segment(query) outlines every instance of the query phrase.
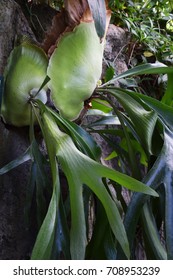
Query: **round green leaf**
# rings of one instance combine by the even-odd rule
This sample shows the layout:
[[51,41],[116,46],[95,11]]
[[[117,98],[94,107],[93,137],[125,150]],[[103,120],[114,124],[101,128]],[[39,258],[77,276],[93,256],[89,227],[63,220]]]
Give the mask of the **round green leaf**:
[[12,51],[8,60],[8,63],[5,70],[5,84],[4,93],[2,101],[1,114],[5,122],[17,126],[22,126],[29,125],[30,121],[30,113],[31,107],[29,101],[31,97],[40,99],[45,104],[47,100],[46,91],[46,87],[42,88],[38,95],[37,93],[46,76],[47,65],[48,63],[47,58],[44,52],[38,47],[34,45],[27,43],[23,43]]
[[51,80],[50,81],[49,86],[51,90],[52,98],[55,105],[62,115],[66,118],[73,120],[78,117],[83,107],[83,102],[91,96],[101,75],[102,69],[103,45],[100,41],[97,35],[94,24],[93,22],[87,23],[81,23],[71,32],[66,33],[60,40],[56,49],[50,59],[47,73]]

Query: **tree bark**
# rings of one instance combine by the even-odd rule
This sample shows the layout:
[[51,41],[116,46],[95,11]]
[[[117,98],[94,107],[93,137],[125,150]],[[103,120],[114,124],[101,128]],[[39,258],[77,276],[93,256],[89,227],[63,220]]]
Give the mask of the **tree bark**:
[[[34,221],[31,229],[26,228],[24,212],[26,200],[26,192],[30,170],[30,162],[27,162],[0,177],[0,259],[28,259],[30,256],[36,235],[34,227]],[[16,41],[22,36],[26,36],[36,42],[40,42],[44,39],[45,33],[51,25],[53,16],[58,12],[45,4],[41,5],[28,5],[26,8],[26,2],[23,0],[1,0],[0,7],[0,76],[3,76],[4,69],[7,63],[7,60],[11,51],[14,47]],[[0,119],[0,168],[6,164],[20,156],[29,146],[29,133],[28,128],[17,128],[6,125]]]
[[[24,216],[25,194],[30,164],[27,163],[0,177],[0,259],[27,259],[29,256],[33,241],[32,232],[25,228]],[[34,35],[29,26],[18,4],[11,0],[1,0],[0,11],[0,75],[3,75],[4,68],[11,50],[13,49],[16,36],[26,35],[34,39]],[[28,128],[14,128],[6,126],[0,121],[0,168],[23,153],[29,145],[28,132]]]
[[22,35],[26,35],[34,39],[35,37],[31,29],[18,4],[15,2],[11,0],[5,1],[6,0],[1,0],[0,11],[0,75],[2,75],[7,59],[11,50],[13,49],[15,40],[18,36]]

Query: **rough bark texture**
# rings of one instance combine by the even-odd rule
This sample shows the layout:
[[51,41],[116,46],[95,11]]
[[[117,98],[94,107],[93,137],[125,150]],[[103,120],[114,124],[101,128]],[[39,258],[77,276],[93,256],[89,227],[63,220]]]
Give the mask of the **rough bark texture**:
[[[25,195],[26,188],[29,170],[29,164],[25,164],[0,177],[0,259],[25,259],[29,257],[28,256],[32,242],[32,233],[28,231],[25,227],[24,217]],[[16,158],[24,152],[29,145],[28,136],[27,130],[21,129],[6,129],[2,123],[0,123],[0,165],[2,166],[7,163]]]
[[49,29],[52,23],[52,19],[57,13],[57,11],[46,4],[44,2],[46,1],[41,1],[44,3],[40,4],[37,4],[27,3],[23,0],[15,0],[20,6],[27,20],[29,25],[33,32],[38,42],[42,43],[43,40],[45,36],[45,32]]
[[[28,172],[30,167],[28,163],[0,177],[0,259],[27,259],[32,242],[32,234],[25,228],[24,217],[25,191],[26,189]],[[34,39],[34,36],[19,6],[13,0],[1,0],[0,11],[0,75],[2,75],[10,52],[14,46],[14,42],[17,35],[26,35]],[[19,129],[3,126],[5,125],[0,121],[0,167],[18,157],[29,146],[28,133],[28,129]]]
[[10,52],[14,46],[14,43],[18,36],[22,35],[26,35],[32,38],[34,38],[34,37],[33,33],[28,25],[27,21],[22,13],[20,8],[15,2],[11,0],[5,1],[6,0],[1,0],[0,11],[0,74],[2,74],[5,64]]
[[[0,259],[29,259],[35,237],[34,224],[32,230],[27,228],[26,229],[24,213],[26,189],[28,181],[28,177],[30,172],[30,162],[28,162],[0,177]],[[39,41],[43,40],[45,32],[50,26],[52,21],[52,18],[57,12],[47,5],[38,5],[28,6],[26,9],[25,1],[21,0],[1,0],[0,3],[0,76],[2,75],[10,53],[13,48],[16,41],[22,36],[26,36],[34,41]],[[22,154],[29,146],[28,128],[18,128],[6,126],[0,120],[0,168]]]

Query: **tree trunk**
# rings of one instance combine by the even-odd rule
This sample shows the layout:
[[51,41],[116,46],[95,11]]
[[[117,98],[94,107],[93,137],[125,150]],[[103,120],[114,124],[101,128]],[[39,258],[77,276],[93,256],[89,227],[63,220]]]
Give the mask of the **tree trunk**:
[[[24,216],[25,194],[30,166],[31,164],[27,163],[0,177],[0,259],[25,259],[29,258],[29,254],[31,249],[34,237],[32,232],[25,228]],[[26,35],[34,39],[35,37],[28,24],[20,8],[17,3],[11,0],[1,0],[0,11],[0,75],[3,75],[4,68],[11,50],[13,49],[16,36]],[[17,128],[6,126],[0,121],[0,168],[20,155],[26,150],[29,145],[28,132],[28,128]]]
[[[24,215],[26,190],[28,182],[28,177],[30,173],[30,162],[27,162],[0,177],[0,259],[26,259],[30,258],[30,255],[35,238],[34,224],[31,230],[26,228]],[[26,2],[23,0],[0,0],[0,76],[2,76],[10,53],[13,48],[16,41],[22,36],[26,36],[37,42],[41,42],[44,38],[45,32],[51,25],[53,16],[58,12],[47,5],[30,5],[26,6]],[[17,128],[6,125],[0,119],[0,168],[6,164],[20,156],[29,146],[29,137],[28,128]]]

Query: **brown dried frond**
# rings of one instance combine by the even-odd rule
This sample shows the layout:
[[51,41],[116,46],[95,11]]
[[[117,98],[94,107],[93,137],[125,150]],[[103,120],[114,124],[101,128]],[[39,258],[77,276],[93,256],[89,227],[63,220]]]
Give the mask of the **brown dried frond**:
[[65,9],[67,13],[67,17],[68,23],[70,26],[75,26],[80,23],[80,21],[85,12],[89,9],[88,2],[85,0],[65,0],[64,3]]
[[43,43],[42,46],[46,53],[47,53],[51,46],[55,45],[57,38],[59,38],[62,33],[64,32],[68,25],[66,22],[66,13],[64,9],[59,13],[57,13],[57,14],[53,19],[51,29],[47,32]]
[[[89,22],[93,21],[93,18],[87,0],[64,0],[64,6],[65,8],[53,18],[52,26],[50,30],[46,34],[45,39],[42,45],[42,46],[46,53],[50,56],[53,52],[57,45],[61,37],[65,33],[73,30],[75,26],[76,26],[81,22]],[[108,3],[106,0],[107,13],[106,18],[107,16],[107,22],[106,31],[110,20],[111,12],[108,8],[107,3]]]

